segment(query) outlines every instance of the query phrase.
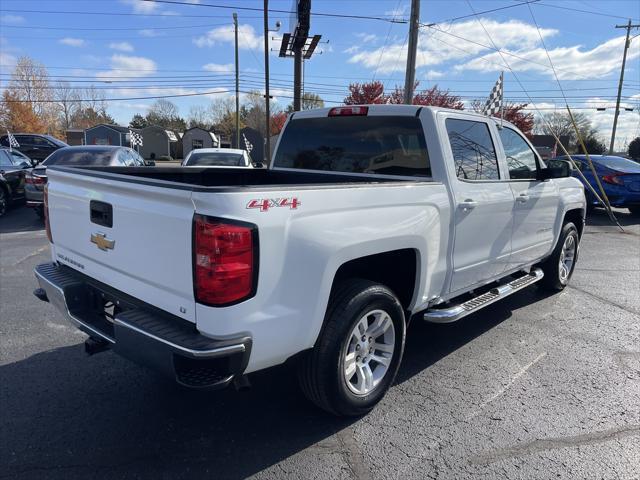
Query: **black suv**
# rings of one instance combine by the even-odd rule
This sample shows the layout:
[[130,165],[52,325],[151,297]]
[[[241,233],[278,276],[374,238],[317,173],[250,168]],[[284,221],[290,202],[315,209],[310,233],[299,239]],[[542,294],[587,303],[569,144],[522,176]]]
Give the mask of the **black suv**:
[[[57,149],[68,146],[67,144],[49,135],[18,133],[13,134],[20,147],[13,147],[27,156],[34,161],[39,163]],[[0,145],[4,147],[9,147],[9,139],[7,135],[0,136]]]
[[24,201],[25,197],[25,178],[26,170],[32,167],[31,160],[19,152],[10,149],[0,148],[0,218],[4,215],[8,206],[19,201]]

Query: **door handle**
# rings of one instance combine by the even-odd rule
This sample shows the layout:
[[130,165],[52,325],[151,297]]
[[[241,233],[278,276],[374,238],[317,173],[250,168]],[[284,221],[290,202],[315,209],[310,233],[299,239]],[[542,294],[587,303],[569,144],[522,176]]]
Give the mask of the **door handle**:
[[517,201],[521,203],[526,203],[530,198],[529,194],[523,193],[517,197]]
[[466,199],[457,206],[464,211],[465,211],[473,209],[478,205],[478,202],[471,199]]

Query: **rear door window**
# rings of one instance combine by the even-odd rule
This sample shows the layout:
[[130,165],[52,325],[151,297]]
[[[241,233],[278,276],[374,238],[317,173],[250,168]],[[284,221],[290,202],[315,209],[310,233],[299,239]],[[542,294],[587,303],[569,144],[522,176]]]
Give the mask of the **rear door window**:
[[462,180],[499,180],[499,172],[496,152],[488,125],[486,122],[448,118],[445,123],[454,160],[456,176]]
[[353,173],[427,177],[431,177],[431,168],[422,126],[420,119],[413,116],[338,116],[332,117],[292,119],[285,128],[274,159],[274,167]]

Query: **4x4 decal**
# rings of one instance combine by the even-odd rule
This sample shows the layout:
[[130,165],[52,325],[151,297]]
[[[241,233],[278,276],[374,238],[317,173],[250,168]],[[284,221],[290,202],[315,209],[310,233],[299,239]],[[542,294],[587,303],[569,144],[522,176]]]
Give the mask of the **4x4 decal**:
[[270,208],[283,207],[288,207],[291,209],[297,209],[302,203],[295,197],[291,198],[262,199],[256,199],[252,200],[247,204],[246,209],[258,209],[262,212],[267,212]]

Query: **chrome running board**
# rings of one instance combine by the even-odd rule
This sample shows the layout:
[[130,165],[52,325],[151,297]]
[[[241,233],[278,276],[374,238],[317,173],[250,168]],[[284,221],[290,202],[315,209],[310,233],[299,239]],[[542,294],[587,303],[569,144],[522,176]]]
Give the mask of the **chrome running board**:
[[541,269],[535,268],[530,273],[498,286],[463,303],[445,308],[431,308],[424,313],[424,320],[436,323],[448,323],[456,321],[485,307],[512,294],[527,287],[532,284],[537,282],[543,278],[544,274]]

